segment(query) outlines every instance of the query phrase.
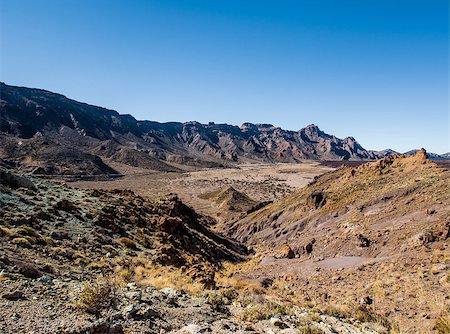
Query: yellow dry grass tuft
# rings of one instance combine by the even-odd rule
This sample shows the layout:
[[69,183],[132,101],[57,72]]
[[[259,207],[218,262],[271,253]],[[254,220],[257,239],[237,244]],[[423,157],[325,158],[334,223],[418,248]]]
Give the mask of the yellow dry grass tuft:
[[75,292],[75,296],[74,303],[75,307],[88,313],[95,314],[100,314],[103,310],[115,305],[117,301],[117,292],[119,287],[118,282],[114,277],[110,276],[108,277],[98,277],[95,281],[89,282],[85,282],[82,286],[80,290]]

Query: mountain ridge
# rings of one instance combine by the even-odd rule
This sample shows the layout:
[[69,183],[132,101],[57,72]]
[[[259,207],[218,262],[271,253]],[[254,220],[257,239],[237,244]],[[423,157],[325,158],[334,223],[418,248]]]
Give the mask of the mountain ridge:
[[[386,156],[387,152],[367,151],[352,136],[341,139],[325,133],[312,123],[299,131],[285,130],[270,124],[260,124],[244,123],[240,126],[214,123],[202,124],[195,121],[162,123],[146,120],[137,120],[130,114],[120,114],[116,111],[72,100],[63,95],[40,89],[10,86],[0,82],[0,141],[4,147],[0,152],[0,158],[31,170],[37,169],[45,174],[110,174],[115,172],[101,165],[110,161],[140,167],[165,171],[179,171],[179,166],[188,165],[199,167],[218,167],[224,164],[240,162],[298,162],[306,159],[325,160],[373,160]],[[61,148],[58,154],[64,156],[64,150],[70,150],[73,157],[65,167],[53,166],[47,171],[44,167],[49,160],[42,154],[35,154],[32,163],[25,158],[35,152],[22,149],[28,145],[42,147],[38,141],[43,139],[51,147],[58,144]],[[77,160],[90,160],[89,168],[65,168],[73,163],[77,166]]]

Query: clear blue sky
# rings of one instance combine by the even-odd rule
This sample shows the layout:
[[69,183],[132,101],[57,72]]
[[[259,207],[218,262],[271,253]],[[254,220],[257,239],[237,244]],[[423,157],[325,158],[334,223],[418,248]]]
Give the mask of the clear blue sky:
[[249,0],[195,1],[188,0],[128,1],[98,0],[1,0],[1,80],[8,84],[41,88],[61,93],[73,99],[131,114],[137,118],[161,121],[186,121],[190,120],[224,122],[238,125],[247,121],[273,124],[293,131],[312,123],[339,137],[353,136],[367,149],[391,148],[401,151],[422,147],[440,154],[449,151],[449,0],[312,0],[282,1]]

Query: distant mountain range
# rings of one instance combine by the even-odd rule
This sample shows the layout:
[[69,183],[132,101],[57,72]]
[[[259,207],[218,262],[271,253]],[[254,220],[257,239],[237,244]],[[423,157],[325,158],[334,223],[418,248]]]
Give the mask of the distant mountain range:
[[[391,154],[393,150],[377,151],[367,151],[352,137],[341,139],[323,132],[316,125],[310,125],[298,131],[290,131],[268,124],[245,123],[240,126],[224,124],[189,122],[183,123],[175,122],[161,123],[150,121],[139,121],[130,115],[121,115],[115,111],[71,100],[62,95],[39,89],[11,86],[0,83],[0,158],[5,163],[12,164],[37,174],[112,174],[116,171],[110,166],[111,162],[165,171],[175,171],[185,165],[211,167],[236,162],[295,162],[307,159],[332,160],[372,160]],[[445,156],[431,155],[431,158],[441,159]]]

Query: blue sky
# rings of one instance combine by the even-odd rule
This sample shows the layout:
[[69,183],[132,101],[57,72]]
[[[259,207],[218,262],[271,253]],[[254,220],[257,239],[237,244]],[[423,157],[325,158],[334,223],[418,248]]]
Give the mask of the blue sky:
[[41,88],[64,94],[73,99],[131,114],[137,118],[161,121],[214,121],[240,125],[244,122],[269,123],[288,129],[297,130],[311,123],[338,137],[354,136],[366,149],[390,148],[401,151],[421,147],[440,153],[449,152],[449,0],[299,0],[295,1],[235,0],[176,1],[48,0],[1,0],[0,80],[8,84]]

